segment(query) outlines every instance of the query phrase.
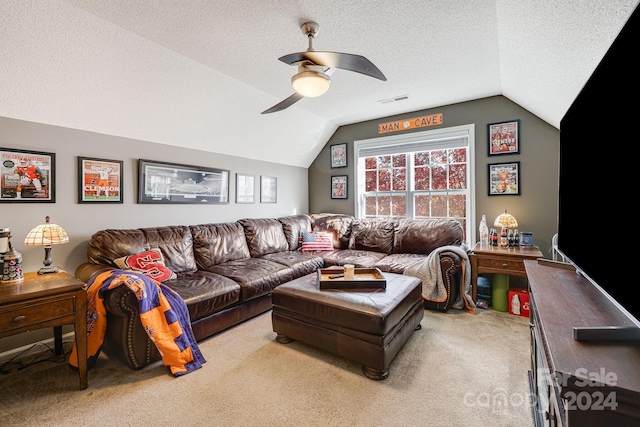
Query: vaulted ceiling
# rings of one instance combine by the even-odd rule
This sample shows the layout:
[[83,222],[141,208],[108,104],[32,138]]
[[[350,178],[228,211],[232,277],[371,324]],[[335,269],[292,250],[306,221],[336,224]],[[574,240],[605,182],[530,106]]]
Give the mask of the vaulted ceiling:
[[[292,0],[52,0],[45,2],[18,2],[0,0],[0,116],[8,117],[291,165],[307,168],[337,128],[342,125],[501,94],[556,127],[637,5],[639,0],[350,0],[344,1]],[[278,60],[283,55],[307,50],[308,43],[299,26],[306,21],[316,21],[321,27],[313,45],[316,50],[363,54],[387,76],[386,82],[341,69],[332,74],[330,90],[319,98],[304,98],[282,112],[263,115],[259,113],[294,93],[289,80],[297,69]]]

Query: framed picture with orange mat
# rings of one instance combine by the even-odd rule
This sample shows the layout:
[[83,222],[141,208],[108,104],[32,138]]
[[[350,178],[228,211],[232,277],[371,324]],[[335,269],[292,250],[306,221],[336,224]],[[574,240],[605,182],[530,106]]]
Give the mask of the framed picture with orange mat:
[[78,156],[78,203],[123,203],[123,161],[84,157]]

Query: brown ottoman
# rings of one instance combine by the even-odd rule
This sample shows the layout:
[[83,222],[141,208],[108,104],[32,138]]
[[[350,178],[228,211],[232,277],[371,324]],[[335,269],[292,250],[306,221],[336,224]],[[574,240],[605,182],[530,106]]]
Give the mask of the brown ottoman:
[[367,377],[380,380],[387,378],[389,365],[414,330],[420,329],[420,323],[424,314],[424,304],[421,294],[422,288],[420,280],[414,277],[390,273],[384,273],[387,283],[386,288],[370,292],[347,290],[319,290],[316,280],[317,275],[313,273],[276,287],[272,294],[273,309],[272,314],[273,331],[277,333],[277,341],[281,343],[289,343],[296,340],[363,364],[363,372]]

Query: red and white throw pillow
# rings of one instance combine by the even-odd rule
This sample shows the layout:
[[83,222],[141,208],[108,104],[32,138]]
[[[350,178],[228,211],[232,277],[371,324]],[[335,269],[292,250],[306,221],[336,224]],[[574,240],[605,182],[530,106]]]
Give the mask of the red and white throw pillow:
[[302,243],[301,250],[304,252],[330,251],[334,250],[332,239],[332,234],[325,232],[309,232],[305,231],[300,233],[302,239]]
[[127,256],[116,259],[114,262],[120,269],[132,270],[144,274],[153,279],[160,282],[176,278],[176,274],[168,268],[166,266],[162,255],[159,249],[150,249],[150,250],[137,254]]

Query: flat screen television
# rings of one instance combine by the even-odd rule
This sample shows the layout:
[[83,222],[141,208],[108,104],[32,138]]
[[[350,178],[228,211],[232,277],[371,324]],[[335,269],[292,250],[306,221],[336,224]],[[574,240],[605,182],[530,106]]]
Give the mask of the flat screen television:
[[635,248],[640,216],[636,206],[640,168],[640,160],[634,153],[640,141],[640,110],[636,103],[640,101],[640,74],[637,63],[640,58],[640,13],[637,7],[561,121],[560,127],[558,238],[557,244],[560,254],[573,264],[579,273],[586,277],[601,291],[630,319],[633,326],[620,329],[606,325],[599,331],[573,334],[576,339],[640,339],[640,302],[637,297],[640,271],[634,269],[638,260]]

